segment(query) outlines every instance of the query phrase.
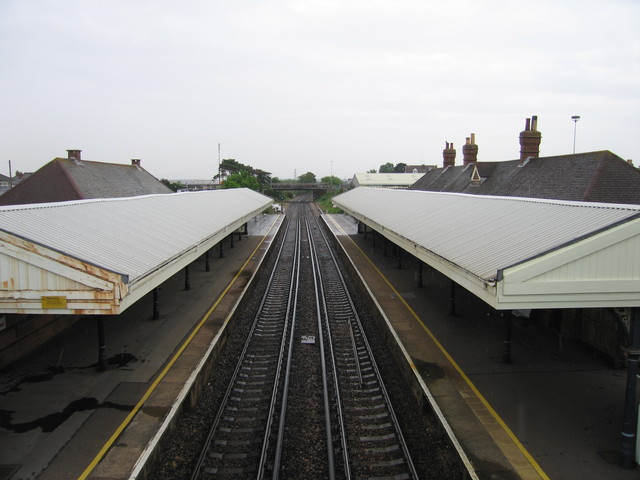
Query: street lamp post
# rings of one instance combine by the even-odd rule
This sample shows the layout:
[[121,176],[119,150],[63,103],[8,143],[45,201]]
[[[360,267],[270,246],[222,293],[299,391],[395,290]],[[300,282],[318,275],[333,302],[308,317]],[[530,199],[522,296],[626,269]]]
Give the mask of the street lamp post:
[[577,123],[580,119],[580,116],[576,115],[575,115],[571,117],[571,119],[574,123],[574,128],[573,147],[573,153],[575,154],[576,137]]

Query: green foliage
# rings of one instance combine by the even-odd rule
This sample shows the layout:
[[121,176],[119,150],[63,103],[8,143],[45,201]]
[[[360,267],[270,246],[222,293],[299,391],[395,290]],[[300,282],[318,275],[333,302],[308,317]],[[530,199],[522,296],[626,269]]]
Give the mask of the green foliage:
[[321,183],[326,184],[328,184],[338,186],[343,184],[343,182],[340,178],[333,176],[326,176],[321,178]]
[[395,165],[394,170],[395,173],[404,173],[406,168],[406,163],[399,163]]
[[246,175],[253,176],[258,185],[258,188],[254,188],[248,185],[243,185],[256,190],[266,189],[271,184],[271,173],[238,162],[234,159],[223,159],[220,163],[220,173],[213,176],[215,180],[221,175],[224,188],[238,188],[235,186],[227,187],[226,184],[233,176],[234,185],[237,185],[238,180],[236,175],[243,175],[242,180],[243,183],[253,183],[246,179]]
[[176,192],[181,189],[182,189],[186,187],[180,182],[172,182],[169,180],[164,178],[159,181],[162,183],[173,191]]
[[323,211],[323,212],[331,214],[338,214],[345,213],[341,209],[334,207],[331,200],[337,193],[327,194],[322,196],[315,201]]
[[[391,162],[388,162],[383,165],[381,165],[379,169],[379,173],[404,173],[405,171],[406,163],[399,163],[394,166]],[[371,172],[366,172],[369,173],[375,173],[375,171],[369,171]]]
[[241,188],[245,187],[253,190],[260,191],[260,185],[257,179],[246,170],[242,170],[237,173],[228,176],[223,185],[223,189],[236,188]]
[[375,169],[370,169],[372,170],[369,170],[365,173],[377,173],[377,170]]
[[315,174],[311,172],[306,172],[308,173],[303,174],[298,177],[299,182],[302,183],[316,183],[316,176]]

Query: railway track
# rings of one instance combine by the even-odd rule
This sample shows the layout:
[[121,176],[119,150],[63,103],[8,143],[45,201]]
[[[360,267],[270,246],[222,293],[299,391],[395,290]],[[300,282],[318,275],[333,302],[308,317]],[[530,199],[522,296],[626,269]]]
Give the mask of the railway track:
[[191,479],[228,478],[369,478],[410,479],[418,476],[386,388],[347,286],[322,230],[306,204],[293,204],[289,210],[286,231],[271,275],[233,374],[194,470]]

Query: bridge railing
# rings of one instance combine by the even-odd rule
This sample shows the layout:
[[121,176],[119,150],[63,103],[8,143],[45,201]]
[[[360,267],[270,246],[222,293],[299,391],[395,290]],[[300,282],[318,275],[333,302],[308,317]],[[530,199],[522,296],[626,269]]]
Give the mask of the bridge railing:
[[270,189],[277,190],[338,190],[342,187],[340,185],[336,185],[323,183],[274,183],[270,185]]

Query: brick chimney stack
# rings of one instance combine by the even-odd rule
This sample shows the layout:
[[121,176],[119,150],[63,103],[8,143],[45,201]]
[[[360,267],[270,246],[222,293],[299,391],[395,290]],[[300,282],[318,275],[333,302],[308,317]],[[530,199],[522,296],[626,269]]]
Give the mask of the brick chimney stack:
[[131,159],[131,165],[134,166],[140,167],[141,165],[141,160],[139,159]]
[[478,147],[475,143],[475,134],[472,132],[470,137],[466,137],[466,143],[463,147],[463,165],[465,166],[471,163],[477,162]]
[[68,155],[68,159],[70,160],[81,161],[81,150],[71,149],[67,149]]
[[453,143],[446,142],[446,147],[443,151],[443,168],[446,168],[450,166],[453,167],[455,164],[456,151],[454,147]]
[[528,157],[538,158],[541,140],[541,133],[537,129],[537,116],[533,115],[531,119],[527,118],[525,124],[525,130],[521,132],[519,137],[520,143],[520,163],[522,164]]

